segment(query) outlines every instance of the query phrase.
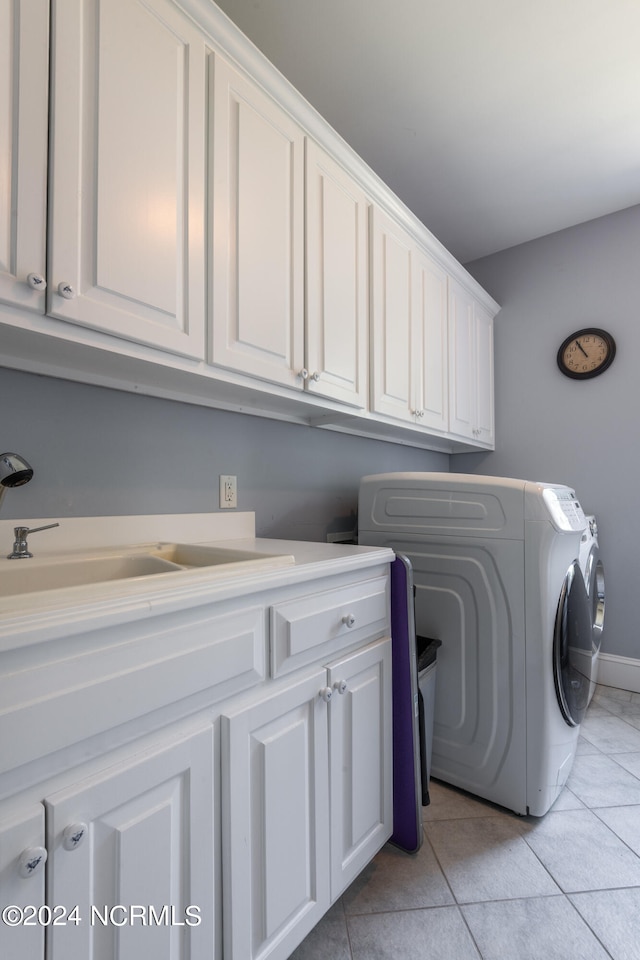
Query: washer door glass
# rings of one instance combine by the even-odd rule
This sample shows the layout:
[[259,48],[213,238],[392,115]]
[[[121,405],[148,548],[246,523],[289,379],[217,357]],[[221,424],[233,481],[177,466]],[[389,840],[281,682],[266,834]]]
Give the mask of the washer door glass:
[[591,603],[578,562],[574,561],[568,570],[563,583],[558,605],[554,633],[553,653],[555,686],[562,715],[568,725],[577,726],[583,718],[588,704],[589,687],[592,661],[593,627]]

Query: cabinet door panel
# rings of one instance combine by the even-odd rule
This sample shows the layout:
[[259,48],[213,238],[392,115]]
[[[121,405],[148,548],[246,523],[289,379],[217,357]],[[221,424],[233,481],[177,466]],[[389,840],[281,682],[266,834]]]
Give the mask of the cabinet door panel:
[[[55,7],[52,211],[50,224],[51,268],[49,272],[48,310],[54,317],[198,359],[204,357],[204,233],[206,57],[203,36],[168,0],[111,0],[107,3],[73,1]],[[57,290],[61,281],[75,288],[75,297],[66,300]]]
[[[151,955],[174,960],[209,960],[215,953],[216,848],[214,843],[213,730],[208,727],[155,752],[133,756],[129,764],[116,766],[47,798],[48,889],[51,903],[78,904],[82,925],[51,926],[49,960],[98,960],[109,955],[128,960]],[[134,921],[127,912],[131,907],[154,908],[157,916],[173,918],[180,923]],[[64,830],[77,822],[87,824],[86,834],[76,849],[64,848]],[[103,911],[115,908],[112,921],[105,924],[97,917],[90,923],[92,905]],[[187,906],[200,906],[201,925],[186,924]]]
[[306,366],[312,378],[307,381],[307,390],[360,407],[367,406],[368,337],[367,254],[367,200],[365,194],[346,172],[312,141],[307,140],[306,167],[306,252],[307,258],[306,317],[307,353]]
[[336,898],[357,875],[392,834],[391,641],[388,637],[332,665],[329,670],[330,685],[334,690],[330,713],[331,799],[332,818],[331,843],[332,899]]
[[216,55],[213,73],[213,185],[212,190],[213,262],[210,274],[210,301],[212,305],[211,362],[258,377],[301,388],[299,373],[303,365],[303,238],[304,138],[301,130],[282,109],[255,85]]
[[493,321],[490,315],[476,305],[476,343],[477,365],[477,420],[478,440],[492,444],[494,440],[494,362]]
[[27,275],[33,272],[45,277],[46,268],[45,237],[47,163],[48,82],[48,3],[44,0],[5,0],[0,6],[0,301],[44,313],[45,304],[44,289],[34,290],[26,282]]
[[412,333],[413,327],[412,304],[412,265],[411,242],[402,229],[374,207],[372,211],[372,279],[373,377],[373,406],[375,412],[389,415],[399,419],[413,421],[415,366],[412,356]]
[[326,685],[326,673],[322,669],[274,695],[221,718],[223,777],[223,872],[225,957],[236,960],[269,956],[285,959],[316,923],[329,905],[329,803],[327,742],[328,706],[319,696],[320,689]]
[[[27,878],[20,875],[18,865],[19,856],[30,848],[45,846],[44,806],[37,804],[0,820],[0,907],[14,905],[19,908],[32,907],[39,908],[45,904],[45,870],[41,863]],[[10,926],[3,921],[0,925],[0,957],[5,958],[19,958],[23,960],[42,960],[44,952],[44,924]]]
[[449,295],[449,367],[450,389],[450,419],[449,428],[451,433],[474,439],[476,411],[476,397],[474,308],[473,301],[467,293],[451,280]]
[[418,401],[420,412],[419,423],[426,428],[446,431],[448,427],[448,383],[447,324],[448,320],[447,285],[447,274],[442,268],[421,253],[415,258],[416,288],[416,321],[420,347],[421,370],[418,379],[421,397]]

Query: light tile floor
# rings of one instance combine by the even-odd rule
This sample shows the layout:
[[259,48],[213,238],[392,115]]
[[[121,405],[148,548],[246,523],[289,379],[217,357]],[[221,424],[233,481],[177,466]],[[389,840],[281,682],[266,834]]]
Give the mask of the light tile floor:
[[431,782],[431,805],[424,808],[425,841],[417,855],[408,855],[387,844],[291,957],[296,960],[456,960],[640,960],[640,695],[599,685],[582,724],[578,752],[568,783],[551,810],[543,818],[521,817],[441,783]]

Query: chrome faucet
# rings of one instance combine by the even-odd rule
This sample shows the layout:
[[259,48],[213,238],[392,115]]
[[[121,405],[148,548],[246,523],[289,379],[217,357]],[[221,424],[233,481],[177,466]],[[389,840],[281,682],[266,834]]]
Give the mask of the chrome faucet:
[[57,527],[61,524],[57,522],[39,527],[31,528],[20,526],[14,528],[14,541],[12,553],[7,556],[7,559],[15,559],[30,558],[34,555],[28,550],[27,536],[32,533]]
[[23,485],[31,480],[34,472],[30,465],[20,456],[14,453],[7,452],[0,454],[0,505],[8,488]]

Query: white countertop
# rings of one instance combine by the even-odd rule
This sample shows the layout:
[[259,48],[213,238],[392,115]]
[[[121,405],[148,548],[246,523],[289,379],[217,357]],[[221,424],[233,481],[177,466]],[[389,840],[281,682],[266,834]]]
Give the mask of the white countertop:
[[[232,568],[198,567],[180,571],[0,597],[0,651],[52,639],[57,636],[171,612],[204,603],[229,599],[269,588],[282,586],[319,576],[328,576],[392,561],[394,552],[386,548],[256,538],[254,513],[163,515],[62,519],[59,527],[36,534],[28,541],[34,559],[16,560],[5,559],[13,541],[13,528],[19,521],[0,521],[0,573],[16,564],[46,564],[75,557],[136,550],[147,543],[174,542],[246,550],[281,559],[269,569]],[[55,522],[55,517],[20,521],[20,525],[33,527]]]

